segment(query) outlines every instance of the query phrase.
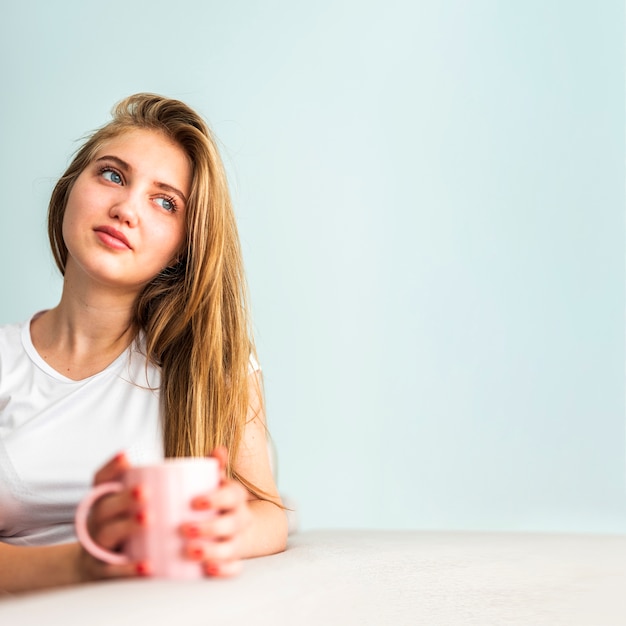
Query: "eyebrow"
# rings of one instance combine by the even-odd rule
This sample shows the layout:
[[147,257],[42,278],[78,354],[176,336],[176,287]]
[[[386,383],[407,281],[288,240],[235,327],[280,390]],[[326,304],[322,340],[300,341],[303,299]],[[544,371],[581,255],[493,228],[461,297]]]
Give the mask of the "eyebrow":
[[[113,161],[121,169],[127,172],[133,169],[131,165],[118,157],[113,155],[104,155],[94,160],[95,162],[108,161]],[[165,183],[158,181],[154,181],[154,185],[166,191],[168,191],[177,195],[186,203],[187,201],[186,196],[177,188]]]

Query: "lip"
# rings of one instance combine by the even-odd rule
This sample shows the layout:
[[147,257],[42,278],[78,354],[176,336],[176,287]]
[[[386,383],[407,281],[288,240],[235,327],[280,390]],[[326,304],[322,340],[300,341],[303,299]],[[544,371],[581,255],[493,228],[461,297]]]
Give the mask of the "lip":
[[94,228],[94,230],[97,234],[99,239],[107,246],[118,249],[128,249],[132,250],[130,243],[123,233],[112,227],[104,225]]

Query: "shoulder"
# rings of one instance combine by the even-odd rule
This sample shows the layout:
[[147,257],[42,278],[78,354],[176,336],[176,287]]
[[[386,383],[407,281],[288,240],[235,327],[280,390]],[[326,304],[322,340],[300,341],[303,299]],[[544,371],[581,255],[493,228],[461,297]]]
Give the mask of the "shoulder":
[[[24,335],[28,332],[30,320],[24,322],[0,325],[0,396],[4,394],[7,384],[11,384],[10,379],[20,378],[30,366],[30,360],[28,356],[24,341]],[[2,398],[0,397],[0,406],[2,403]]]
[[251,352],[249,357],[248,366],[248,372],[251,373],[256,372],[260,372],[261,368],[259,363],[254,353],[255,352]]
[[30,323],[30,319],[22,322],[0,325],[0,358],[10,353],[11,351],[20,350],[22,346],[22,335],[25,329]]
[[161,378],[161,368],[153,363],[147,356],[146,351],[146,339],[144,333],[139,333],[127,350],[127,357],[125,365],[125,374],[123,377],[128,382],[141,388],[154,392],[159,390]]
[[31,322],[38,318],[44,311],[40,311],[25,320],[15,323],[0,325],[0,365],[4,364],[6,373],[8,365],[17,360],[21,362],[24,358],[36,361],[36,352],[32,344],[31,335]]

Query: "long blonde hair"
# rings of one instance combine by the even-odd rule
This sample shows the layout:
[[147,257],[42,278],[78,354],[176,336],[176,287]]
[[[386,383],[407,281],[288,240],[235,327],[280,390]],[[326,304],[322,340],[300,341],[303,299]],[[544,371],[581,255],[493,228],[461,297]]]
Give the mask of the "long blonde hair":
[[[217,446],[224,445],[229,449],[229,459],[236,458],[249,404],[248,382],[250,357],[254,350],[248,317],[247,292],[237,229],[224,168],[211,132],[201,117],[184,103],[153,94],[139,93],[124,99],[113,108],[111,121],[91,135],[77,153],[52,193],[48,217],[48,233],[56,265],[64,274],[68,251],[62,236],[62,223],[69,194],[76,179],[92,160],[104,142],[133,129],[147,129],[160,132],[181,146],[188,156],[192,167],[191,191],[186,206],[186,242],[175,265],[166,269],[145,286],[137,298],[133,322],[136,332],[145,332],[147,358],[161,368],[161,395],[165,454],[170,457],[206,455]],[[228,469],[229,473],[239,479],[254,493],[259,494],[252,484]]]

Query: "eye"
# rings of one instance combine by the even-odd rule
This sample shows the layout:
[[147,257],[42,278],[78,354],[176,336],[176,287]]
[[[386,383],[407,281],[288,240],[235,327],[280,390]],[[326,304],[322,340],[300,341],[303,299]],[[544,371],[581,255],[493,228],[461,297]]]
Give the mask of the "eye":
[[176,212],[177,206],[174,197],[157,197],[154,201],[164,209],[169,212]]
[[117,185],[121,185],[123,182],[122,176],[115,170],[109,167],[105,167],[100,170],[100,174],[104,179]]

